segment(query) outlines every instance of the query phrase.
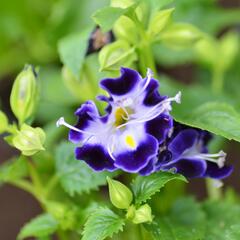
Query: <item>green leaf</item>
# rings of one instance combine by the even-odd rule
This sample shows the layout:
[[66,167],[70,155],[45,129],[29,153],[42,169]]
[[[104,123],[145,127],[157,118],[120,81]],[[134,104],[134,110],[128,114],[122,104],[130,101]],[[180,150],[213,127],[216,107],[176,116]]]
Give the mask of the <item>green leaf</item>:
[[205,238],[202,239],[207,240],[239,240],[240,238],[240,206],[221,201],[217,202],[212,201],[212,202],[208,201],[210,202],[206,202],[203,206],[204,211],[205,209],[207,219],[206,224],[207,222],[207,229]]
[[13,159],[1,165],[0,166],[0,182],[8,182],[15,181],[23,177],[27,176],[28,172],[27,162],[26,161],[25,157],[22,156],[17,159]]
[[29,237],[38,237],[40,238],[48,236],[52,234],[57,230],[58,224],[56,220],[49,214],[42,214],[33,219],[22,228],[18,236],[18,239],[23,239]]
[[93,212],[93,213],[88,219],[84,227],[83,236],[82,240],[102,240],[108,237],[112,237],[113,234],[122,231],[124,223],[124,219],[122,219],[108,208],[101,208]]
[[204,130],[207,130],[217,135],[219,135],[231,140],[233,139],[240,142],[240,114],[230,104],[218,102],[208,102],[201,105],[197,106],[186,113],[181,113],[178,111],[174,111],[173,114],[175,119],[180,122],[190,126],[200,128]]
[[190,87],[184,86],[181,84],[176,84],[172,81],[170,79],[166,80],[162,79],[161,84],[161,88],[164,94],[171,96],[173,96],[179,89],[182,93],[182,99],[181,104],[176,105],[175,103],[173,106],[173,110],[171,113],[176,121],[194,127],[203,129],[226,138],[230,140],[233,139],[240,142],[240,115],[233,106],[234,106],[234,100],[232,97],[225,94],[217,95],[212,94],[211,89],[206,86],[195,85]]
[[159,172],[146,176],[137,176],[133,183],[132,182],[132,187],[135,197],[135,203],[138,204],[142,204],[140,203],[145,202],[153,196],[157,191],[158,193],[163,186],[168,182],[172,180],[176,180],[187,181],[182,175],[170,173],[171,172]]
[[101,9],[100,9],[95,12],[92,17],[96,24],[98,24],[104,32],[111,30],[116,20],[121,16],[125,14],[128,10],[128,8],[122,8],[110,7],[106,7]]
[[93,29],[92,27],[88,27],[83,31],[79,33],[72,34],[60,40],[58,47],[60,58],[64,65],[66,65],[72,72],[75,76],[75,77],[79,78],[80,71],[82,67],[84,60],[85,55],[88,47],[88,42],[90,35]]
[[80,194],[84,192],[88,192],[92,190],[97,190],[99,186],[106,184],[106,176],[112,177],[117,173],[101,172],[96,172],[91,169],[85,162],[81,161],[75,159],[74,153],[75,145],[71,143],[63,142],[57,147],[56,152],[56,167],[57,173],[60,178],[60,182],[65,191],[72,196],[76,193]]
[[205,235],[205,226],[206,220],[204,212],[201,209],[200,205],[191,198],[185,198],[183,199],[179,199],[174,205],[168,215],[156,217],[153,223],[144,225],[147,230],[151,233],[154,240],[198,240],[202,239]]

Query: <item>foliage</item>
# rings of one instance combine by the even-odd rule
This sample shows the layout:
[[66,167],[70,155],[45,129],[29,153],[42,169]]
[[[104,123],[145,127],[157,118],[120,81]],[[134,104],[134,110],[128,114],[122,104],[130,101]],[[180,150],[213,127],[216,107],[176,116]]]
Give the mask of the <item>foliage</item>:
[[[43,213],[31,220],[23,226],[18,235],[19,240],[31,237],[44,240],[51,239],[55,234],[60,240],[69,239],[97,240],[110,239],[199,240],[236,240],[240,238],[240,212],[239,197],[234,190],[221,194],[221,189],[214,188],[208,183],[208,195],[204,201],[198,201],[184,192],[185,185],[190,180],[175,172],[174,168],[169,171],[160,171],[147,176],[143,176],[118,172],[95,172],[83,161],[75,159],[74,153],[76,145],[62,140],[67,138],[66,131],[55,128],[56,120],[63,115],[73,123],[73,111],[87,99],[95,100],[96,95],[102,94],[98,84],[100,79],[118,76],[120,66],[129,67],[137,70],[145,77],[148,67],[152,70],[155,78],[159,80],[161,93],[172,96],[181,90],[182,96],[181,104],[172,104],[174,120],[189,126],[206,130],[218,136],[213,148],[225,148],[230,139],[240,143],[239,64],[240,56],[239,33],[235,27],[240,21],[240,9],[223,9],[215,0],[202,0],[196,1],[178,0],[111,0],[107,6],[107,1],[85,0],[33,1],[15,1],[11,2],[1,1],[0,6],[0,36],[1,40],[0,53],[0,80],[17,75],[11,91],[10,102],[15,121],[0,109],[0,132],[8,144],[20,151],[17,156],[0,165],[0,184],[9,183],[32,194],[43,209]],[[190,65],[190,71],[184,72],[184,79],[194,78],[187,86],[169,73],[173,70],[185,68],[185,64]],[[35,69],[32,65],[26,65],[18,75],[16,73],[27,61],[40,66]],[[103,114],[104,105],[99,103],[98,107]],[[110,192],[107,196],[106,186]]]

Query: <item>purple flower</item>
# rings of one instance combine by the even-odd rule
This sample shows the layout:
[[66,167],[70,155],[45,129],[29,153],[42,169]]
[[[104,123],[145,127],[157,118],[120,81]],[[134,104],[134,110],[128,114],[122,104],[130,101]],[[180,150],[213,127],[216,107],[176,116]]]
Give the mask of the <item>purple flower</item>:
[[60,118],[56,125],[64,125],[70,128],[69,136],[69,140],[78,145],[75,151],[76,158],[85,162],[96,171],[121,169],[127,172],[137,173],[142,171],[157,157],[159,145],[163,143],[173,126],[173,120],[169,113],[172,101],[180,102],[180,92],[173,98],[168,98],[159,94],[158,89],[158,81],[152,78],[152,72],[148,70],[146,78],[142,78],[137,71],[125,68],[121,68],[121,76],[117,78],[108,78],[104,79],[100,82],[100,86],[107,92],[109,96],[99,96],[98,99],[108,103],[106,114],[101,117],[93,101],[88,101],[81,106],[75,113],[78,118],[78,122],[74,127],[65,122],[63,118]]
[[189,178],[204,177],[208,177],[216,179],[222,179],[230,175],[233,169],[232,166],[224,166],[226,154],[222,151],[215,154],[209,154],[207,148],[207,144],[211,137],[209,133],[205,131],[197,129],[191,128],[187,128],[182,125],[177,124],[177,126],[172,135],[162,146],[157,160],[153,164],[153,171],[164,170],[168,170],[172,169],[176,172],[184,175]]

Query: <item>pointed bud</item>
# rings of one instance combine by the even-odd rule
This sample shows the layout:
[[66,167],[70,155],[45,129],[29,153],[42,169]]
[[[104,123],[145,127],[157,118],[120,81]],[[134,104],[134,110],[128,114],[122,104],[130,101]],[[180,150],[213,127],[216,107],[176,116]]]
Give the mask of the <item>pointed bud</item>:
[[5,114],[1,111],[0,112],[0,134],[6,131],[8,127],[8,120]]
[[112,203],[116,208],[123,209],[127,209],[130,205],[132,201],[133,198],[132,193],[125,185],[118,181],[110,179],[108,176],[107,178],[109,189],[109,191],[110,199]]
[[147,204],[145,204],[143,205],[135,211],[135,213],[134,217],[132,221],[133,223],[138,224],[146,222],[152,222],[153,216],[152,218],[151,207]]
[[37,90],[36,73],[32,66],[27,64],[17,77],[13,85],[10,98],[11,109],[21,124],[28,118],[31,116],[34,110],[36,104],[37,96]]
[[13,136],[12,143],[15,147],[21,151],[23,155],[29,156],[34,154],[41,150],[44,150],[43,144],[45,140],[45,135],[44,131],[40,128],[33,128],[25,124],[23,124],[20,131],[17,132],[16,135]]

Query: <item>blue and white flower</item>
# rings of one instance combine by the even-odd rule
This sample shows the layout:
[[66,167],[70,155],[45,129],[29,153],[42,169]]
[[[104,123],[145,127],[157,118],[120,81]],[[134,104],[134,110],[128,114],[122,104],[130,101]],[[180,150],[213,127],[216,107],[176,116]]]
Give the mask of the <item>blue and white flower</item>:
[[96,171],[107,170],[112,171],[116,169],[121,169],[128,172],[136,173],[144,170],[144,174],[148,174],[152,171],[146,171],[146,167],[157,157],[159,145],[164,142],[169,132],[173,126],[173,120],[169,113],[171,109],[171,101],[180,102],[180,92],[173,98],[168,98],[159,94],[158,89],[158,81],[152,78],[152,72],[148,70],[146,78],[142,78],[137,71],[125,68],[121,68],[121,76],[117,78],[108,78],[104,79],[100,82],[100,86],[107,92],[109,96],[99,96],[98,99],[107,102],[108,106],[106,110],[106,115],[102,116],[99,114],[94,102],[88,101],[81,106],[75,113],[78,118],[78,122],[74,127],[65,122],[63,118],[60,118],[56,125],[64,125],[70,128],[69,137],[70,141],[78,145],[75,152],[76,158],[85,162]]

